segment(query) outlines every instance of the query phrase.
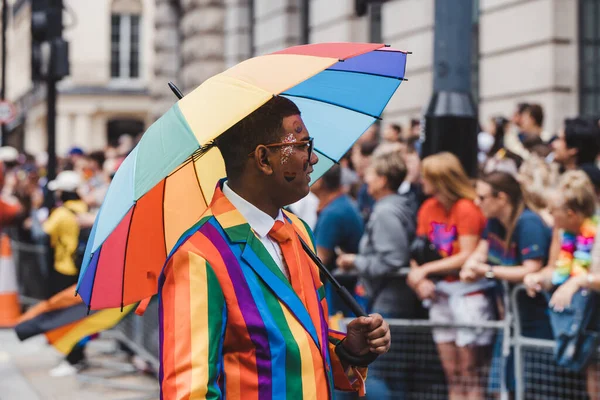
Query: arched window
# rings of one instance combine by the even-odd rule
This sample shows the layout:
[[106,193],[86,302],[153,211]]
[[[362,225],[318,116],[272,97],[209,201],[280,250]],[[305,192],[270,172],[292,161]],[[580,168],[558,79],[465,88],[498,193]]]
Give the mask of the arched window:
[[113,0],[111,10],[111,63],[110,65],[112,78],[135,79],[140,77],[140,41],[142,8],[140,0]]

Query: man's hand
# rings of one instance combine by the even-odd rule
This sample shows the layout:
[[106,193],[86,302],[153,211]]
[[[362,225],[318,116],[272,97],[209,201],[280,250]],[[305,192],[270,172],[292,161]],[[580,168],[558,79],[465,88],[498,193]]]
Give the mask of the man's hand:
[[342,344],[347,351],[353,355],[360,356],[367,354],[369,351],[380,355],[388,352],[391,344],[391,337],[388,323],[384,321],[383,317],[379,314],[372,314],[367,317],[359,317],[350,322],[347,327],[347,335]]

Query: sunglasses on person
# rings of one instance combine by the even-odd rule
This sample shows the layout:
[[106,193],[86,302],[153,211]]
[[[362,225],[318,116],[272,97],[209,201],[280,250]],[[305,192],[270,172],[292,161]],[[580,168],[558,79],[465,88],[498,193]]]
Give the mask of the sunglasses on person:
[[[289,146],[299,147],[307,150],[308,158],[309,162],[312,156],[314,138],[310,137],[309,136],[308,140],[302,140],[294,142],[284,142],[269,144],[264,146],[268,148],[273,148]],[[254,155],[254,151],[248,154],[250,157]]]

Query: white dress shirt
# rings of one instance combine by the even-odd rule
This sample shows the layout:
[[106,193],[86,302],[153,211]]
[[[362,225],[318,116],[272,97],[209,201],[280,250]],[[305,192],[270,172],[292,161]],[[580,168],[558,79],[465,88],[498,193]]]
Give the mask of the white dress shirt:
[[283,258],[279,243],[272,239],[268,235],[276,221],[280,221],[284,222],[283,212],[280,209],[276,219],[274,219],[270,216],[240,196],[231,189],[225,181],[223,187],[223,194],[241,214],[256,234],[279,268],[289,280],[289,276]]

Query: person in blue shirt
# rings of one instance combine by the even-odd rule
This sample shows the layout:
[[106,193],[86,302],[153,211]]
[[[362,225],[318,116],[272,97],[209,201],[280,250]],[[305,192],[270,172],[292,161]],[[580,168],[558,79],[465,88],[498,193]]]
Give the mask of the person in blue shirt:
[[[549,255],[552,232],[539,215],[525,207],[522,191],[519,183],[510,173],[495,171],[485,176],[477,182],[477,203],[488,220],[480,241],[475,251],[462,268],[460,276],[463,281],[472,282],[483,279],[494,279],[508,281],[509,287],[522,282],[527,274],[539,271],[546,263]],[[546,309],[547,303],[542,295],[533,298],[523,295],[518,301],[523,336],[546,339],[552,339],[552,333]],[[507,363],[507,385],[510,390],[514,390],[514,371],[509,367],[513,365],[511,354]],[[494,358],[500,360],[502,347],[499,337],[494,350]],[[500,371],[495,371],[501,363],[494,361],[490,377],[498,376]],[[490,385],[489,389],[496,392],[499,388],[499,383],[495,379]]]
[[[319,206],[316,225],[314,231],[317,254],[329,270],[333,271],[336,267],[336,252],[349,253],[356,253],[364,228],[363,219],[354,201],[345,193],[341,184],[341,169],[339,165],[335,165],[312,186],[312,192],[319,198]],[[331,289],[327,283],[327,296],[330,314],[333,315],[340,311],[346,316],[352,315],[348,308]],[[357,280],[357,276],[340,276],[339,280],[350,293],[354,293]]]

